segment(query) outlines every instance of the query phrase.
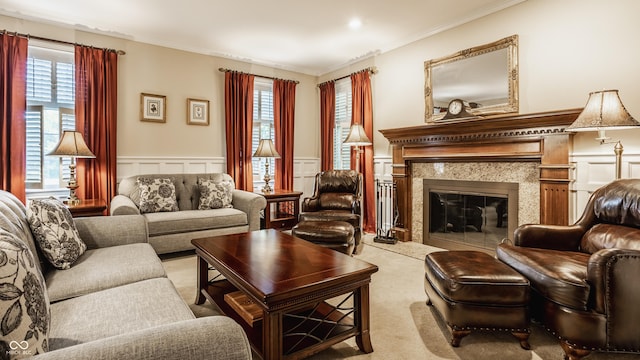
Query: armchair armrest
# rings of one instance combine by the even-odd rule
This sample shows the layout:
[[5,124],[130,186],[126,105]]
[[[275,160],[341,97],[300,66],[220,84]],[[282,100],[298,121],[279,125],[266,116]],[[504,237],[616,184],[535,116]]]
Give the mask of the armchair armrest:
[[74,218],[75,225],[78,230],[80,237],[86,244],[89,249],[107,247],[135,243],[144,243],[148,242],[148,230],[145,218],[141,215],[126,215],[122,216],[112,216],[84,217]]
[[251,360],[251,350],[247,339],[241,327],[230,318],[222,316],[211,316],[196,319],[192,319],[93,341],[48,352],[38,355],[37,359],[48,360],[87,359],[98,360],[127,359],[135,360],[140,359],[150,359],[179,360],[187,358],[192,359],[218,359]]
[[[629,315],[638,313],[637,301],[640,297],[640,287],[636,286],[634,280],[640,277],[640,251],[627,249],[614,248],[600,250],[591,255],[587,268],[587,279],[592,288],[590,301],[593,301],[594,310],[602,314],[606,314],[609,321],[618,322],[636,322],[637,318]],[[630,328],[638,325],[634,323],[627,326],[609,326],[610,329]],[[635,348],[640,347],[640,340],[636,333],[633,343]]]
[[260,211],[266,208],[266,200],[264,196],[251,192],[235,189],[232,193],[232,203],[233,207],[246,213],[249,225],[249,231],[260,230]]
[[116,195],[112,200],[110,206],[110,215],[114,216],[115,215],[141,215],[140,211],[133,201],[128,197],[124,195]]
[[319,210],[319,198],[315,197],[306,197],[305,199],[304,197],[301,207],[301,212],[314,212]]
[[543,248],[547,249],[558,250],[577,251],[582,237],[586,231],[583,227],[576,225],[566,226],[534,224],[526,224],[518,227],[514,232],[514,244],[518,246],[525,247]]

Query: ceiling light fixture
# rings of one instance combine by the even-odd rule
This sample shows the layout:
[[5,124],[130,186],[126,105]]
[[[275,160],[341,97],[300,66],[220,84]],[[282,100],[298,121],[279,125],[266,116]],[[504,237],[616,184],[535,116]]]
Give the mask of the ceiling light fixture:
[[357,18],[354,18],[350,20],[348,26],[352,29],[356,29],[360,28],[362,24],[361,20]]

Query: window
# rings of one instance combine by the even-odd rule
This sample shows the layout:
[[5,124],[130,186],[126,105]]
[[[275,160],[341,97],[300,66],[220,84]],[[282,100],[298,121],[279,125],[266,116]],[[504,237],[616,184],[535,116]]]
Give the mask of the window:
[[[273,102],[273,81],[264,79],[256,79],[254,83],[253,114],[252,155],[257,149],[260,139],[272,139],[275,145]],[[253,174],[253,181],[254,189],[261,189],[264,184],[263,180],[265,173],[265,162],[268,161],[269,165],[269,173],[272,180],[269,184],[273,185],[275,177],[275,158],[252,158]]]
[[46,156],[56,145],[61,135],[63,130],[75,130],[75,120],[74,107],[75,103],[74,54],[72,48],[67,47],[63,50],[46,48],[35,46],[29,46],[27,66],[27,86],[26,137],[26,186],[27,192],[35,190],[54,190],[64,188],[69,178],[69,168],[70,158],[65,158]]
[[336,98],[335,105],[335,118],[333,156],[334,160],[333,169],[350,169],[350,162],[351,146],[342,144],[347,136],[350,129],[352,112],[352,103],[351,82],[350,77],[336,82],[335,87],[335,94]]

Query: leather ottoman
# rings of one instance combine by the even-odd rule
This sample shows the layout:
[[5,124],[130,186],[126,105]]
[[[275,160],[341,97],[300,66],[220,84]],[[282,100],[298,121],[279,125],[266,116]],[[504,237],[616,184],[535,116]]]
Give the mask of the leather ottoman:
[[354,232],[354,228],[350,223],[342,221],[320,221],[307,220],[300,222],[292,228],[292,235],[314,243],[323,246],[342,252],[348,255],[352,255],[355,247]]
[[427,305],[432,305],[439,313],[452,331],[451,345],[455,347],[459,346],[461,339],[475,330],[509,331],[520,341],[520,346],[524,349],[529,349],[530,321],[528,304],[530,292],[529,281],[510,267],[484,252],[474,251],[443,251],[428,254],[425,258],[425,277],[424,281],[425,291],[428,296]]

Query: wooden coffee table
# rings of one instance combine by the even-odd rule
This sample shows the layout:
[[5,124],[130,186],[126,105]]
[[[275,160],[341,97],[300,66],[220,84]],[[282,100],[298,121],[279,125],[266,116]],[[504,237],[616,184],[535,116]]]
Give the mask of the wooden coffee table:
[[[371,275],[379,270],[377,266],[272,229],[191,240],[198,256],[198,291],[195,304],[201,304],[207,299],[215,303],[229,316],[233,318],[244,328],[254,351],[264,359],[299,359],[307,357],[353,336],[360,350],[366,353],[373,352],[370,338],[369,313],[369,286]],[[228,295],[225,302],[225,294],[244,294],[250,303],[246,311],[236,311],[230,304]],[[226,279],[209,279],[210,266],[220,272]],[[263,311],[258,310],[254,321],[247,321],[251,308],[255,310],[256,306]],[[335,306],[325,300],[346,299]]]

